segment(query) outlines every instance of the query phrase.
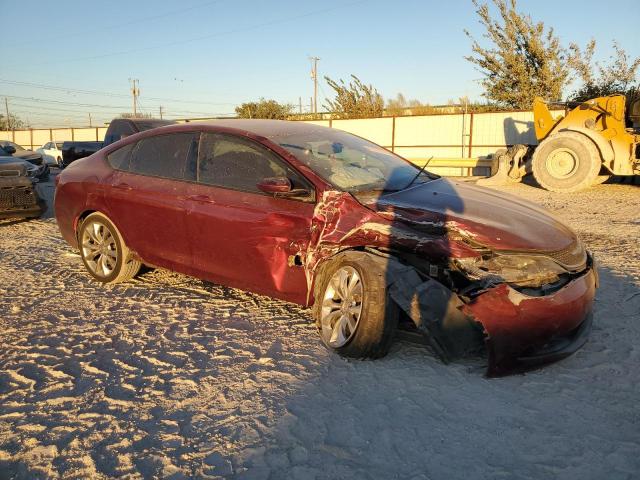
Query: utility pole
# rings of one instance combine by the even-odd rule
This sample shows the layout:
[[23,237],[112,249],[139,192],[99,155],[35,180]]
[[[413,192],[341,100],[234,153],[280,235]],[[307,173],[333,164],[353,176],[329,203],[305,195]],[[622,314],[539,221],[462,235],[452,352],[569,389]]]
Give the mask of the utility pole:
[[321,59],[318,57],[309,57],[312,63],[311,76],[314,83],[313,109],[313,113],[317,113],[317,91],[318,87],[317,70],[317,62]]
[[134,118],[137,117],[137,99],[140,94],[139,85],[139,80],[137,79],[133,79],[129,79],[131,85],[131,89],[133,100],[133,114]]
[[159,107],[159,111],[160,119],[163,119],[163,107],[161,104]]
[[92,127],[92,120],[91,113],[88,113],[89,121],[89,127]]
[[5,97],[6,119],[7,130],[11,130],[11,123],[10,116],[9,112],[8,101],[7,97]]
[[299,99],[299,113],[302,114],[302,100],[300,96]]

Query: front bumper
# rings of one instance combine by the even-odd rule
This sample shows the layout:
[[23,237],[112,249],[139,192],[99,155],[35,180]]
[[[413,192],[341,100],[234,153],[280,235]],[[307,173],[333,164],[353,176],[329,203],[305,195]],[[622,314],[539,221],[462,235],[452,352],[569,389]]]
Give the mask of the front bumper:
[[527,296],[505,284],[495,287],[480,295],[462,308],[464,313],[482,326],[486,348],[489,355],[488,376],[496,376],[561,359],[575,352],[585,343],[591,326],[592,307],[597,286],[597,276],[594,265],[588,271],[553,293],[545,296]]

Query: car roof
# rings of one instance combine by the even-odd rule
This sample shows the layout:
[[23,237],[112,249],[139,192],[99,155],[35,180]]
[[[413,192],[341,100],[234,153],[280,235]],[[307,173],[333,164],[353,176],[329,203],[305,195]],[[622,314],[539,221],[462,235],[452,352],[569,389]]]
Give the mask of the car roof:
[[198,121],[164,127],[161,127],[162,130],[178,131],[183,130],[206,129],[206,127],[215,127],[240,131],[250,133],[270,139],[274,139],[278,137],[286,137],[292,135],[309,133],[323,131],[335,131],[328,127],[297,121],[258,119],[219,119],[221,120]]

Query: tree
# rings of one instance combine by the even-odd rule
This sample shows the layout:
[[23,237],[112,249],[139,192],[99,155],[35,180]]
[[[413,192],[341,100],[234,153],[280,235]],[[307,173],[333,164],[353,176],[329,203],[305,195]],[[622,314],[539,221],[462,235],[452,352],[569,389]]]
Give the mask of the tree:
[[499,13],[499,19],[492,18],[488,5],[473,0],[481,24],[487,30],[483,36],[493,45],[484,48],[466,29],[465,32],[472,42],[473,54],[464,58],[476,65],[485,77],[481,82],[485,90],[484,95],[489,101],[519,109],[530,109],[535,96],[541,96],[551,100],[561,100],[563,89],[568,81],[569,69],[566,56],[567,52],[561,45],[552,28],[546,29],[543,22],[534,23],[530,17],[516,11],[516,0],[492,0]]
[[592,39],[583,51],[574,43],[570,44],[570,49],[569,63],[571,67],[578,75],[582,82],[582,86],[571,94],[570,100],[582,102],[597,97],[619,94],[626,94],[635,95],[638,88],[637,79],[637,73],[640,66],[640,57],[630,60],[626,52],[614,40],[613,47],[616,53],[611,56],[608,63],[604,64],[592,61],[596,46],[596,41]]
[[408,111],[410,115],[420,115],[432,113],[434,109],[430,105],[421,103],[419,100],[415,99],[407,100],[402,93],[398,93],[394,99],[388,99],[385,110],[385,114],[389,116],[405,115]]
[[9,114],[9,119],[8,123],[6,115],[0,114],[0,130],[11,130],[25,128],[29,127],[28,123],[13,114]]
[[341,79],[337,82],[326,76],[324,77],[327,83],[336,93],[334,100],[326,100],[325,108],[336,115],[339,118],[361,118],[382,117],[384,110],[384,102],[383,98],[373,86],[364,84],[359,78],[352,74],[351,80],[348,85]]
[[149,113],[143,113],[139,112],[134,115],[133,113],[122,113],[120,114],[120,118],[129,119],[150,119],[154,118],[154,115]]
[[241,118],[258,119],[286,119],[291,113],[293,109],[293,105],[289,104],[281,104],[274,100],[266,100],[262,98],[257,102],[250,102],[244,103],[237,107],[235,109],[237,116]]

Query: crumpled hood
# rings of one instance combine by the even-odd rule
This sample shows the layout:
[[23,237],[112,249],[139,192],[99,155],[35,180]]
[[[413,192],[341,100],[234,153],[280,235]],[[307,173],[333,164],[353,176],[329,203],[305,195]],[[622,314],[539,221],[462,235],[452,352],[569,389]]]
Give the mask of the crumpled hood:
[[474,185],[443,178],[439,178],[401,191],[383,195],[376,198],[360,199],[365,206],[400,224],[410,225],[418,230],[440,229],[448,231],[450,236],[457,232],[472,239],[476,242],[496,250],[515,251],[543,251],[550,252],[565,249],[574,243],[577,237],[571,229],[561,223],[546,211],[517,197]]

